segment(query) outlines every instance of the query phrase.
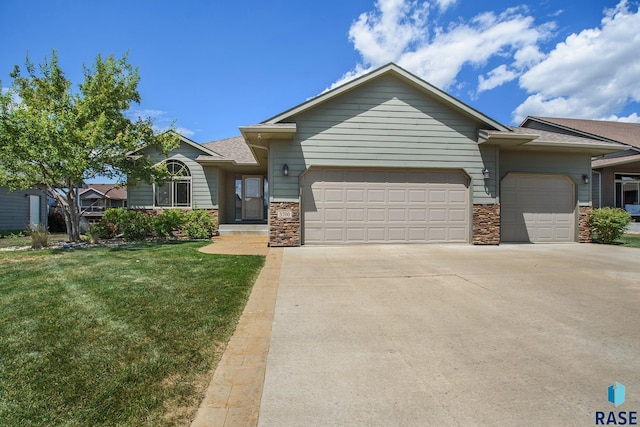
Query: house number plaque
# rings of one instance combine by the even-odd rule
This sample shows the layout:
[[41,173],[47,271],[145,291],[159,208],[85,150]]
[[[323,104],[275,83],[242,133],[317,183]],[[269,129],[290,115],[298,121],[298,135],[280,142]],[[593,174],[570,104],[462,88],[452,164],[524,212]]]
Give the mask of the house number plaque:
[[291,210],[278,210],[277,213],[277,218],[280,219],[285,219],[292,218],[293,216],[293,214]]

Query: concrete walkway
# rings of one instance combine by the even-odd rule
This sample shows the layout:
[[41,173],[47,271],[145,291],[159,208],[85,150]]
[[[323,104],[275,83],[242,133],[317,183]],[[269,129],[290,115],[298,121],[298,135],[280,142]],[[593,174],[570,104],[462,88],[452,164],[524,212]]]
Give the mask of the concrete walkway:
[[214,238],[214,243],[200,250],[205,253],[216,254],[251,255],[266,255],[266,261],[253,288],[248,301],[234,333],[220,361],[191,427],[256,426],[262,393],[273,318],[283,252],[282,248],[267,248],[267,236],[223,236]]

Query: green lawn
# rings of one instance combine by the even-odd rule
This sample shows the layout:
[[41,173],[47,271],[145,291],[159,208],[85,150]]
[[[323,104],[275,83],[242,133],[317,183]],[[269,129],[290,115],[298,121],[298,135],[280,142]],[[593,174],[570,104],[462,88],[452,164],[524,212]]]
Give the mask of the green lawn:
[[0,418],[2,426],[78,426],[101,425],[135,426],[186,425],[195,412],[225,344],[231,335],[265,258],[257,256],[202,255],[198,250],[205,242],[174,242],[163,244],[141,244],[116,248],[94,248],[77,250],[0,252]]
[[[31,246],[32,240],[29,235],[23,236],[18,236],[18,233],[14,233],[16,234],[5,236],[0,238],[0,248],[5,248],[19,246]],[[68,238],[67,234],[63,233],[55,233],[49,235],[49,242],[54,243],[65,242]]]
[[623,246],[640,248],[640,234],[625,234],[622,238],[618,239],[617,243],[618,242],[620,242]]

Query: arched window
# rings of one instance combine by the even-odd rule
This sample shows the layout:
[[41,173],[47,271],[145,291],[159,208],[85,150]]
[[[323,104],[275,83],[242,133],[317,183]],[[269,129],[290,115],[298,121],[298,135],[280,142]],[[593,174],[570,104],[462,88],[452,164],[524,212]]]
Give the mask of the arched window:
[[191,207],[191,190],[192,186],[190,169],[183,163],[176,160],[168,160],[165,164],[172,178],[163,185],[154,185],[154,198],[155,206],[160,207]]

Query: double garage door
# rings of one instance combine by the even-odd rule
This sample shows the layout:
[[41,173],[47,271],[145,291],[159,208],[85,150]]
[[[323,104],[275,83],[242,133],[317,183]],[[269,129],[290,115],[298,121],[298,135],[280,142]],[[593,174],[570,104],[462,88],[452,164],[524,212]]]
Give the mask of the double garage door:
[[331,169],[311,169],[302,177],[303,244],[407,243],[444,242],[469,242],[470,203],[468,177],[459,171]]
[[574,184],[567,176],[524,174],[509,174],[501,181],[501,241],[506,242],[575,242],[575,193]]

